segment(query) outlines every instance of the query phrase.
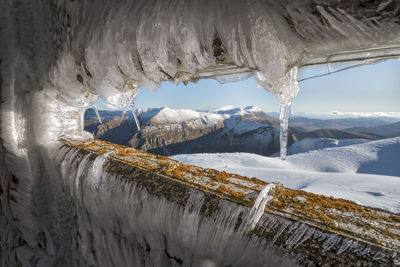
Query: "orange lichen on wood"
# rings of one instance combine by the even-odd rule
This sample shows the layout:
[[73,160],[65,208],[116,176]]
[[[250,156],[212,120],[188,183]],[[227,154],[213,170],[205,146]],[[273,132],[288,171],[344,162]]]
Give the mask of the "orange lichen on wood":
[[[382,245],[381,238],[387,238],[393,242],[400,239],[400,216],[371,208],[360,206],[351,201],[318,195],[299,190],[293,190],[285,188],[280,184],[276,184],[276,189],[271,192],[273,199],[266,207],[266,211],[307,223],[316,224],[324,229],[337,233],[347,234],[352,231],[355,236],[366,239],[370,242]],[[180,181],[192,187],[230,199],[247,206],[253,206],[255,200],[250,193],[258,193],[267,183],[256,178],[251,178],[212,169],[207,169],[178,162],[163,156],[157,156],[131,148],[98,140],[77,140],[61,139],[65,144],[99,154],[114,151],[110,156],[113,160],[155,173],[161,174]],[[353,229],[358,229],[355,233]]]
[[169,158],[164,156],[158,155],[156,155],[156,158],[159,160],[171,160]]
[[243,192],[236,191],[224,185],[220,185],[216,190],[219,192],[226,194],[227,193],[237,198],[242,199],[243,199],[245,195],[244,194]]
[[211,186],[217,186],[218,184],[212,181],[211,181],[207,183]]
[[301,215],[307,218],[322,222],[328,226],[335,226],[337,223],[352,224],[356,221],[364,230],[375,229],[373,230],[381,233],[386,236],[396,237],[394,233],[389,231],[381,226],[377,227],[372,224],[368,223],[368,221],[382,223],[396,229],[400,228],[400,226],[393,225],[393,218],[396,219],[397,215],[385,216],[371,208],[358,205],[352,201],[319,195],[299,190],[292,190],[279,185],[273,193],[274,199],[270,204],[276,209]]
[[231,176],[232,175],[224,171],[221,172],[213,169],[207,169],[205,175],[219,182],[226,183],[230,183],[229,177],[230,178]]
[[132,152],[133,151],[129,151],[128,149],[123,148],[119,148],[117,154],[117,155],[125,157],[127,157],[131,156]]
[[100,154],[103,154],[107,152],[107,149],[103,148],[101,148],[96,151],[96,152]]

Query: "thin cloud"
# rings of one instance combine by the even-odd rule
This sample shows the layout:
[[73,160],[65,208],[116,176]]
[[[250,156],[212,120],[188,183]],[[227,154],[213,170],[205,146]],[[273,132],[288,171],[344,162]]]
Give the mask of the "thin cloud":
[[332,110],[331,115],[342,116],[362,117],[389,117],[400,118],[400,112],[345,112],[337,111],[333,111]]
[[115,110],[119,109],[115,106],[109,103],[105,103],[103,104],[106,109],[109,110]]

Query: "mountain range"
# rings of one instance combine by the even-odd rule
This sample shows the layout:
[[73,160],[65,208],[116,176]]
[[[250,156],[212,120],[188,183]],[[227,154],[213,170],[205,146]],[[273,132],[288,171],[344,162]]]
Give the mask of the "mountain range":
[[[85,130],[93,133],[95,137],[99,139],[133,147],[145,151],[166,156],[187,153],[247,152],[263,155],[271,155],[279,151],[279,120],[272,115],[264,112],[256,106],[249,106],[242,108],[230,106],[226,106],[206,112],[186,109],[172,109],[167,107],[142,109],[136,111],[141,128],[139,132],[131,113],[127,113],[122,116],[122,111],[99,111],[103,123],[99,123],[94,111],[89,109],[85,114]],[[355,139],[360,140],[376,140],[400,135],[400,121],[390,122],[384,118],[351,118],[322,120],[296,116],[291,119],[290,123],[288,144],[290,145],[305,139],[313,139],[313,145],[327,143],[326,139],[341,140]]]

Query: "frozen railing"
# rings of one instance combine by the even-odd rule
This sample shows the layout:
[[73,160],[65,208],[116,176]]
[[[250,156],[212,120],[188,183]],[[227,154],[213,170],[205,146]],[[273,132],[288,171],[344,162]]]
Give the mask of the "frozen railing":
[[[400,43],[395,43],[390,45],[382,46],[371,48],[367,48],[337,53],[322,57],[307,60],[299,66],[298,82],[326,75],[356,67],[375,63],[391,59],[400,59]],[[177,80],[182,79],[186,82],[196,82],[201,79],[208,78],[219,80],[225,77],[235,80],[234,75],[248,78],[257,74],[260,70],[243,67],[239,67],[233,64],[221,63],[204,69],[198,70],[196,74],[187,74],[186,76],[182,73],[176,77]],[[324,66],[327,68],[315,68],[318,66]],[[170,81],[176,81],[172,76]],[[314,74],[310,74],[311,71]]]
[[[391,45],[376,47],[378,48],[369,48],[351,51],[342,52],[323,57],[310,60],[301,66],[298,77],[299,82],[318,77],[327,75],[360,66],[371,64],[391,59],[400,59],[400,43],[391,44]],[[326,68],[321,68],[323,65]],[[317,66],[321,67],[317,68]]]

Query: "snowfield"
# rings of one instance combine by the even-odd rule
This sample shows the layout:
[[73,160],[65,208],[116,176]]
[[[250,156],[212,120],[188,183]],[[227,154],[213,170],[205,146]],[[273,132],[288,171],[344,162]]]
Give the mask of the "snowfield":
[[[292,155],[307,152],[313,150],[314,150],[333,147],[341,147],[368,142],[370,140],[364,139],[343,139],[323,138],[306,138],[304,139],[299,141],[293,144],[289,147],[288,146],[287,153],[288,155]],[[279,153],[276,154],[272,156],[279,156]]]
[[192,154],[174,156],[171,158],[188,164],[211,168],[261,179],[268,182],[281,182],[284,186],[294,189],[299,189],[319,194],[352,200],[359,204],[379,208],[400,214],[400,137],[386,139],[339,147],[321,149],[289,156],[284,162],[278,158],[260,156],[255,154],[243,153]]

